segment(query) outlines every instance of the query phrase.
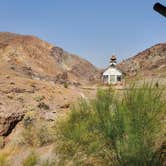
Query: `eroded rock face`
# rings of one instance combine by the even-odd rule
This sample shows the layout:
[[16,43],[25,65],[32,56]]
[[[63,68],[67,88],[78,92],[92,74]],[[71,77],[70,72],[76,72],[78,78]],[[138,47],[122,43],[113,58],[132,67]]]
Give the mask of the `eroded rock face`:
[[22,120],[24,116],[24,115],[25,114],[16,112],[14,113],[9,113],[1,112],[0,115],[0,136],[6,136],[10,134],[13,129],[14,129],[18,122]]
[[17,102],[13,101],[14,93],[11,93],[10,95],[5,92],[5,93],[1,91],[1,87],[0,90],[0,136],[8,136],[12,131],[14,129],[18,122],[22,120],[24,116],[24,112],[22,108],[22,105],[20,103],[23,101]]

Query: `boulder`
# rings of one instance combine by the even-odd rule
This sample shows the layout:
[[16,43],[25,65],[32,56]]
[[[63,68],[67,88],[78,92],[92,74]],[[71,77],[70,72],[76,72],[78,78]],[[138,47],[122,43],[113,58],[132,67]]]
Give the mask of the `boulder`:
[[16,105],[10,106],[11,103],[7,105],[6,103],[1,103],[0,106],[0,136],[8,136],[12,131],[14,129],[18,122],[22,120],[24,116],[24,113],[21,108],[14,106]]

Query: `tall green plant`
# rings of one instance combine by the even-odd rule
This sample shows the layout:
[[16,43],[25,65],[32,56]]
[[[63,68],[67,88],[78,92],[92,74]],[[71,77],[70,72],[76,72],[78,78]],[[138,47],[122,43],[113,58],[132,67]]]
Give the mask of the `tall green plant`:
[[116,98],[115,93],[112,89],[107,90],[109,91],[101,90],[98,91],[96,99],[93,101],[92,106],[93,104],[93,109],[95,112],[97,119],[98,117],[99,124],[98,124],[100,131],[104,133],[104,135],[110,139],[111,139],[112,144],[116,149],[116,144],[117,140],[122,139],[122,138],[124,134],[124,123],[123,114],[121,109],[117,109],[118,101]]
[[86,156],[86,162],[90,160],[90,164],[95,165],[96,162],[101,164],[107,163],[107,165],[130,166],[146,166],[151,165],[152,158],[156,150],[156,144],[162,143],[163,138],[163,128],[165,109],[165,100],[162,96],[161,90],[152,86],[153,85],[144,84],[143,86],[139,87],[132,86],[129,90],[121,93],[121,96],[117,96],[117,93],[111,89],[107,90],[98,90],[96,98],[90,101],[81,101],[71,112],[65,121],[61,121],[58,125],[58,140],[62,140],[58,147],[62,154],[66,154],[65,158],[78,161],[83,159],[78,155]]
[[153,85],[144,84],[143,86],[139,88],[131,87],[131,89],[125,93],[124,99],[122,103],[121,102],[121,106],[124,110],[125,124],[124,122],[125,128],[125,132],[126,138],[120,146],[120,154],[122,162],[128,165],[138,165],[145,166],[150,165],[150,162],[154,154],[156,149],[155,148],[156,140],[160,137],[162,136],[162,129],[163,123],[162,116],[164,115],[165,109],[165,102],[163,98],[162,97],[162,93],[159,89],[152,86]]

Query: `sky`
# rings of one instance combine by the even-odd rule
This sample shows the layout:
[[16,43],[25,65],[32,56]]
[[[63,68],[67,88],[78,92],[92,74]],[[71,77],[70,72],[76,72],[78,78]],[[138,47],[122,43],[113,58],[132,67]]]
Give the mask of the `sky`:
[[71,53],[76,54],[88,60],[98,67],[102,68],[108,66],[109,60],[112,54],[116,55],[119,62],[134,55],[143,50],[161,42],[166,42],[166,18],[160,15],[153,10],[154,3],[159,2],[166,6],[166,0],[92,0],[0,0],[0,32],[12,32],[22,34],[34,35]]

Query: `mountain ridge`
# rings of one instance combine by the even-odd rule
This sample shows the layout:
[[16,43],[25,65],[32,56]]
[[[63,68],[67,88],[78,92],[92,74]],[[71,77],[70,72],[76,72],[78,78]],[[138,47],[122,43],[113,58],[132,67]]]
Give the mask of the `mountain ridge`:
[[159,43],[145,50],[140,52],[134,56],[131,57],[119,63],[118,66],[124,73],[126,75],[130,77],[140,76],[145,77],[143,76],[156,77],[165,77],[166,75],[165,70],[166,72],[166,43]]

